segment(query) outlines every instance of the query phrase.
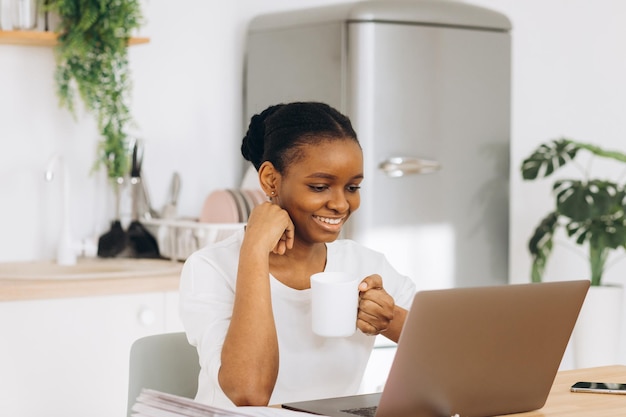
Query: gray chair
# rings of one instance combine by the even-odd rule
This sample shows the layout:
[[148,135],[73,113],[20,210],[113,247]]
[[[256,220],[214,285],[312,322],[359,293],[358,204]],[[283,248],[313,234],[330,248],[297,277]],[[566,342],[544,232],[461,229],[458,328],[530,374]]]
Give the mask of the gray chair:
[[127,416],[131,416],[131,410],[143,387],[190,398],[194,398],[196,394],[200,369],[197,349],[189,344],[184,332],[146,336],[135,341],[131,347],[129,366],[129,379],[127,409]]

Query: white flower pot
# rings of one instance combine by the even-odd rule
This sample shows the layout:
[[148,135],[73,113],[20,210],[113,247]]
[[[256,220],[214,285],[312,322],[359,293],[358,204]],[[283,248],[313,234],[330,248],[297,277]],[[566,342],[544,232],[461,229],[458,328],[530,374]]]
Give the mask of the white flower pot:
[[585,368],[598,366],[611,365],[618,363],[623,298],[621,286],[607,286],[591,286],[584,302],[572,335],[574,362],[575,368]]

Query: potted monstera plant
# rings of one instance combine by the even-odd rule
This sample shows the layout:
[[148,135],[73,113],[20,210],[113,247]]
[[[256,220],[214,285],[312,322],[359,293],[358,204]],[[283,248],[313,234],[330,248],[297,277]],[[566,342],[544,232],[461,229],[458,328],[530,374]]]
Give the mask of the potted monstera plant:
[[[554,207],[539,223],[529,241],[528,247],[532,258],[531,278],[533,282],[542,282],[547,262],[554,248],[555,236],[561,230],[574,243],[586,251],[589,266],[588,275],[567,278],[588,278],[592,283],[574,332],[574,351],[576,366],[583,367],[617,362],[622,316],[622,287],[613,285],[607,285],[603,280],[610,254],[626,249],[626,154],[618,151],[606,150],[594,145],[561,138],[540,145],[522,162],[521,171],[524,180],[534,180],[554,175],[562,167],[569,164],[580,168],[580,176],[576,178],[559,178],[553,182]],[[592,169],[596,159],[611,160],[616,166],[614,178],[591,178]],[[589,158],[585,168],[578,164],[577,157],[584,152]]]

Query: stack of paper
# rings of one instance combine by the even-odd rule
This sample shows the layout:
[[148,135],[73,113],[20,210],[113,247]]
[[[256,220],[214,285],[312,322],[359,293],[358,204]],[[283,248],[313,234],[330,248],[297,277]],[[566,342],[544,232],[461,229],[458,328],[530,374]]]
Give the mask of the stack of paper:
[[310,417],[310,414],[272,407],[250,407],[220,408],[199,403],[191,399],[148,389],[143,389],[132,409],[133,411],[132,417],[258,417],[290,417],[305,416]]

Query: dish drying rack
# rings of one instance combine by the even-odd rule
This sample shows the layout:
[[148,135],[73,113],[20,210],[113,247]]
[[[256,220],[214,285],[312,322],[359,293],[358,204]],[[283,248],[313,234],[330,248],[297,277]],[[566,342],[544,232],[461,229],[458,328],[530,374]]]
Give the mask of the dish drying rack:
[[156,239],[159,247],[159,252],[162,257],[178,261],[184,261],[194,252],[208,245],[222,240],[230,236],[239,231],[244,229],[245,223],[209,223],[199,222],[194,219],[146,219],[141,222]]

